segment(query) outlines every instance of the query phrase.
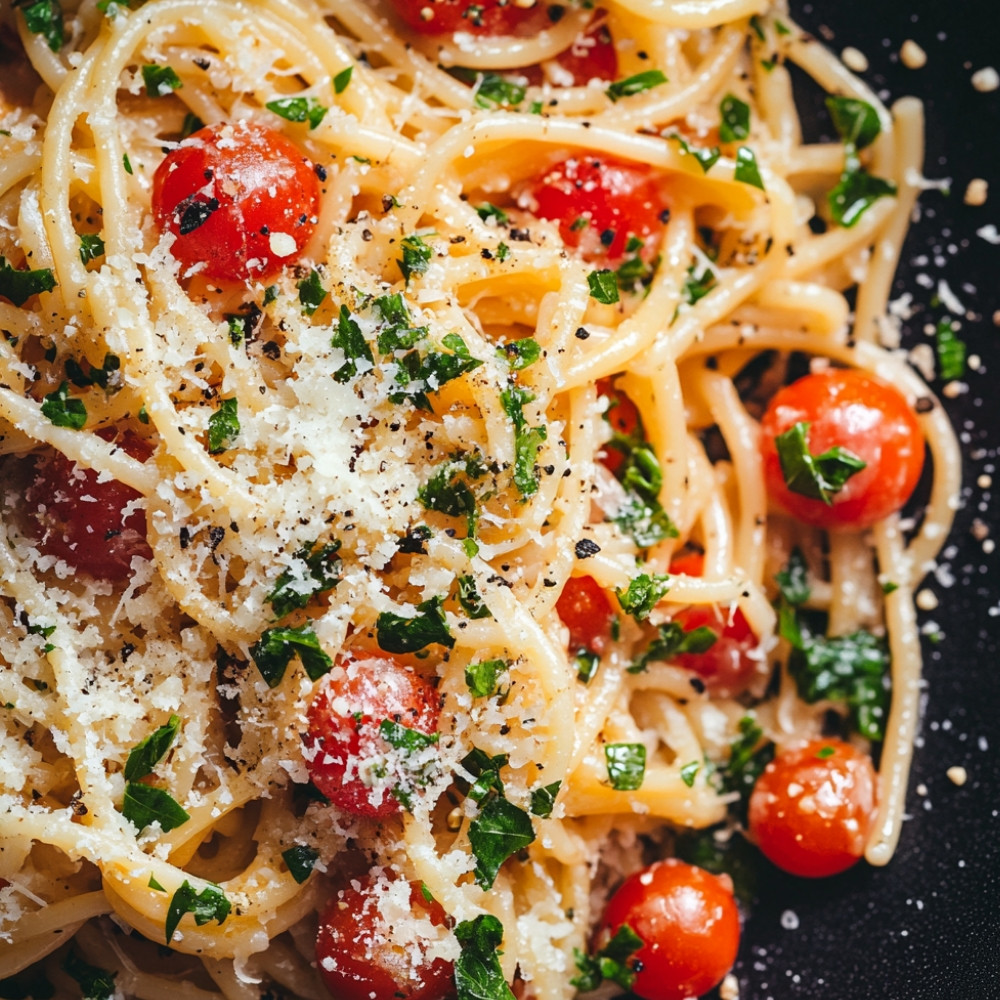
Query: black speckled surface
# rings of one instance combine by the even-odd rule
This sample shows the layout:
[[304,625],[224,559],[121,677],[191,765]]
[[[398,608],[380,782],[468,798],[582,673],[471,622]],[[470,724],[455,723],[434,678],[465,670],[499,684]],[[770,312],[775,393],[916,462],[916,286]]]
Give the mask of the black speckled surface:
[[[837,53],[850,44],[866,55],[870,69],[861,75],[882,97],[912,94],[925,101],[927,117],[926,177],[952,179],[950,196],[932,190],[921,197],[921,217],[909,234],[893,296],[909,290],[922,309],[904,324],[907,345],[926,341],[923,326],[945,316],[944,306],[932,304],[938,281],[943,278],[968,311],[961,333],[982,365],[965,376],[969,392],[946,404],[964,443],[965,500],[938,572],[925,583],[941,601],[937,610],[920,613],[920,624],[938,623],[943,635],[938,643],[925,643],[927,699],[908,797],[908,814],[897,856],[885,870],[863,866],[820,884],[772,873],[745,929],[737,972],[743,1000],[993,1000],[1000,997],[1000,556],[971,533],[976,518],[1000,535],[996,493],[1000,483],[1000,333],[992,318],[1000,306],[1000,248],[975,233],[986,225],[1000,226],[1000,91],[977,93],[970,80],[975,69],[1000,64],[1000,6],[990,0],[819,0],[792,3],[792,14]],[[899,60],[900,45],[909,37],[925,50],[928,62],[921,70],[906,69]],[[990,181],[990,196],[982,208],[963,205],[965,187],[974,176]],[[953,764],[967,768],[968,782],[959,788],[945,774]]]

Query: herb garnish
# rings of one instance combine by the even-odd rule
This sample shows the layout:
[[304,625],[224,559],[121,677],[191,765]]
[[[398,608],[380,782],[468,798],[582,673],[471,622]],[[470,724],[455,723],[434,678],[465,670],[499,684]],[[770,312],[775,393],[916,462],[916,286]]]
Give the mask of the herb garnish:
[[96,259],[105,254],[105,245],[102,237],[98,234],[82,234],[80,237],[80,245],[79,254],[81,262],[85,264]]
[[800,421],[774,439],[785,483],[789,490],[809,498],[819,500],[829,506],[833,504],[833,495],[840,491],[851,477],[866,467],[865,461],[846,448],[835,446],[818,455],[814,455],[809,449],[806,437],[810,426],[809,422]]
[[397,264],[406,284],[409,283],[410,278],[413,274],[422,275],[426,272],[433,254],[432,248],[418,235],[404,237],[400,242],[402,257],[397,260]]
[[19,6],[24,16],[26,26],[31,33],[41,35],[51,51],[58,52],[64,43],[64,26],[61,6],[58,0],[30,0],[26,2],[20,2],[13,5]]
[[151,97],[163,97],[182,87],[183,83],[172,67],[153,64],[147,64],[142,67],[142,75],[147,94]]
[[333,664],[331,658],[321,647],[310,621],[294,627],[285,626],[269,628],[263,632],[259,640],[251,646],[250,653],[263,678],[272,689],[280,683],[286,670],[293,657],[297,655],[311,680],[317,680],[329,671]]
[[643,573],[632,579],[624,592],[616,587],[616,593],[623,610],[639,622],[646,620],[658,602],[668,592],[670,585],[670,575]]
[[612,982],[626,990],[630,990],[638,972],[637,963],[628,961],[645,943],[627,924],[623,924],[603,947],[592,955],[587,955],[579,949],[574,949],[575,963],[580,974],[570,981],[581,992],[590,992],[606,981]]
[[307,277],[298,281],[297,286],[299,293],[299,300],[304,314],[312,316],[329,294],[323,286],[320,274],[316,269],[312,269]]
[[67,956],[63,964],[64,971],[79,984],[83,1000],[112,1000],[115,994],[115,979],[116,973],[91,965],[80,958],[74,951]]
[[360,327],[345,304],[341,305],[337,328],[331,339],[331,345],[342,350],[345,356],[345,362],[334,373],[334,379],[338,382],[345,382],[359,374],[358,361],[367,362],[364,370],[370,370],[374,365],[374,358]]
[[509,667],[508,661],[501,659],[491,659],[483,661],[473,662],[467,665],[465,669],[465,681],[470,693],[475,697],[490,697],[498,692],[498,679]]
[[171,715],[168,721],[143,739],[131,750],[124,767],[124,776],[127,782],[137,781],[151,773],[173,744],[179,730],[181,721],[179,716]]
[[186,879],[172,897],[168,909],[165,923],[166,943],[170,945],[176,928],[185,914],[191,914],[194,918],[196,925],[201,926],[213,920],[220,924],[224,922],[230,913],[232,905],[221,888],[213,883],[207,883],[200,893]]
[[124,818],[133,824],[140,832],[156,821],[164,833],[182,825],[190,818],[188,813],[168,792],[161,788],[137,782],[131,782],[126,785],[121,811]]
[[749,137],[750,125],[750,106],[729,92],[720,103],[720,113],[721,121],[719,131],[721,141],[728,142],[743,141]]
[[318,850],[307,845],[296,845],[282,852],[282,857],[296,883],[301,884],[309,877],[319,857]]
[[343,93],[350,83],[353,72],[353,65],[350,65],[336,74],[332,79],[334,90],[337,95]]
[[531,803],[530,808],[532,814],[541,818],[547,818],[551,816],[560,787],[562,782],[558,780],[547,785],[534,787],[531,792]]
[[236,397],[220,400],[218,409],[209,416],[207,430],[208,453],[215,455],[220,454],[229,449],[233,442],[239,434],[241,429],[238,412],[238,401]]
[[619,743],[617,744],[606,744],[604,748],[609,781],[615,790],[635,790],[641,787],[644,777],[646,762],[646,746],[640,743]]
[[643,673],[647,668],[649,663],[655,661],[668,661],[678,655],[685,653],[705,653],[716,641],[719,635],[708,626],[701,626],[686,632],[679,623],[671,621],[658,626],[657,635],[643,653],[639,655],[627,669],[629,673]]
[[621,80],[611,83],[605,92],[613,103],[623,98],[644,92],[667,82],[667,78],[663,72],[657,69],[642,72]]
[[455,642],[441,607],[442,598],[438,596],[417,604],[417,613],[412,619],[389,612],[379,613],[376,623],[376,636],[379,647],[384,651],[396,653],[418,652],[434,642],[453,649]]
[[957,336],[951,320],[946,317],[937,324],[935,346],[938,365],[938,373],[940,378],[946,380],[960,379],[965,373],[966,359],[966,343]]
[[86,407],[81,400],[68,394],[68,382],[64,381],[56,391],[45,396],[40,408],[43,415],[48,418],[53,425],[78,430],[83,428],[86,423],[87,417]]
[[305,608],[313,596],[330,590],[339,584],[342,563],[337,554],[341,546],[339,539],[325,544],[309,543],[294,552],[292,565],[281,573],[266,599],[270,602],[276,616],[280,618],[297,609]]
[[57,285],[53,271],[48,268],[29,270],[14,269],[1,254],[0,256],[0,295],[8,299],[16,306],[20,307],[33,295],[43,292],[51,292]]
[[741,146],[737,151],[734,175],[734,180],[765,190],[764,185],[754,152],[749,147]]
[[524,405],[535,400],[534,394],[518,386],[513,386],[501,392],[501,403],[505,412],[513,421],[515,433],[515,465],[513,479],[522,497],[527,497],[537,492],[539,481],[536,465],[538,450],[547,437],[547,428],[543,425],[529,427],[523,411]]
[[460,922],[455,928],[454,934],[462,949],[455,963],[455,984],[458,1000],[516,1000],[506,981],[499,960],[499,947],[503,940],[503,926],[493,914],[481,914],[473,919]]
[[608,269],[599,269],[589,273],[587,277],[591,297],[603,304],[613,304],[619,301],[618,279],[615,271]]
[[[291,122],[302,123],[308,122],[310,130],[314,129],[319,126],[328,112],[328,108],[320,103],[315,97],[307,96],[297,96],[278,99],[266,103],[266,108],[281,117]],[[340,93],[340,89],[335,92]]]

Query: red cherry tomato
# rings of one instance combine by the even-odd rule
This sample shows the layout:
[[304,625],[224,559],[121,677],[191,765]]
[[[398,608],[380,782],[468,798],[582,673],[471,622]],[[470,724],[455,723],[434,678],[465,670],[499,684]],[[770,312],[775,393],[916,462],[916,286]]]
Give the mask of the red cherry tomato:
[[354,814],[371,817],[386,817],[399,811],[400,805],[392,790],[412,783],[413,771],[430,750],[407,751],[388,744],[379,729],[386,719],[429,736],[437,731],[440,708],[438,692],[428,681],[392,657],[375,655],[359,659],[348,659],[326,676],[314,696],[308,712],[308,730],[305,739],[306,758],[313,784],[337,806]]
[[611,625],[614,614],[610,600],[595,579],[589,576],[569,578],[556,604],[557,613],[570,632],[569,649],[573,653],[585,650],[600,655],[610,641]]
[[207,277],[219,280],[245,281],[251,278],[265,278],[297,260],[315,227],[320,197],[319,180],[309,159],[289,140],[274,130],[244,122],[211,125],[198,131],[165,157],[153,177],[152,208],[158,228],[176,235],[171,251],[186,271],[194,267]]
[[749,830],[762,852],[776,865],[791,874],[808,877],[823,877],[846,870],[861,858],[875,818],[876,802],[876,777],[870,758],[849,744],[833,739],[821,739],[779,754],[765,769],[757,780],[749,802]]
[[442,35],[464,32],[485,36],[512,35],[527,37],[536,34],[552,23],[549,15],[550,5],[542,2],[526,7],[506,0],[407,0],[390,0],[399,17],[413,30],[423,35]]
[[642,241],[641,257],[648,261],[655,256],[659,239],[653,235],[669,205],[662,185],[648,166],[594,155],[581,154],[556,163],[530,185],[519,201],[538,217],[557,222],[563,240],[568,246],[577,247],[587,261],[611,265],[620,262],[627,252],[631,236]]
[[[560,70],[551,75],[552,82],[560,86],[585,86],[591,79],[614,80],[618,75],[617,53],[610,33],[605,25],[599,24],[578,38],[572,45],[557,56],[555,60]],[[517,68],[516,73],[526,78],[529,85],[540,85],[545,82],[546,76],[540,65]]]
[[[757,638],[739,607],[732,611],[712,605],[692,605],[677,612],[672,618],[686,633],[701,627],[708,627],[718,635],[715,643],[703,653],[680,653],[671,662],[698,675],[710,692],[721,697],[734,697],[743,692],[762,667],[761,660],[752,655],[759,645]],[[669,573],[700,577],[703,572],[704,557],[697,553],[689,553],[671,561]]]
[[[24,493],[27,528],[42,553],[63,560],[76,571],[112,582],[122,582],[130,577],[132,558],[152,559],[152,553],[146,538],[146,518],[143,510],[132,506],[141,499],[141,494],[117,480],[101,480],[97,472],[81,467],[60,453],[52,452],[35,460],[31,481]],[[129,430],[119,435],[117,445],[132,457],[144,462],[153,451],[146,441]],[[115,438],[115,430],[100,432],[107,441]]]
[[[902,394],[895,387],[857,370],[830,369],[804,377],[778,391],[770,402],[762,422],[761,444],[767,488],[772,498],[797,519],[812,525],[832,529],[861,530],[899,510],[908,500],[919,479],[923,465],[925,446],[919,423]],[[803,420],[810,425],[806,435],[809,451],[817,456],[836,446],[849,450],[867,463],[864,469],[851,476],[840,490],[832,495],[832,505],[789,490],[782,474],[775,438]]]
[[[336,892],[321,917],[316,945],[318,967],[327,989],[336,1000],[443,1000],[453,994],[453,964],[441,958],[428,961],[426,943],[419,938],[410,940],[405,950],[388,942],[386,919],[378,908],[379,898],[392,894],[389,910],[399,908],[397,885],[391,884],[382,888],[369,876]],[[426,899],[418,882],[409,884],[409,907],[414,916],[428,919],[436,926],[444,926],[448,918],[439,903]]]
[[[605,397],[609,400],[606,417],[614,434],[629,438],[642,434],[642,424],[638,409],[628,396],[614,387],[611,378],[597,380],[596,387],[598,395]],[[598,460],[616,476],[626,460],[626,455],[609,441],[598,455]]]
[[608,901],[596,941],[600,948],[625,924],[644,941],[632,958],[639,970],[632,987],[634,993],[645,1000],[681,1000],[700,996],[719,983],[731,968],[737,955],[740,932],[739,914],[728,875],[716,876],[672,857],[654,864],[630,876]]

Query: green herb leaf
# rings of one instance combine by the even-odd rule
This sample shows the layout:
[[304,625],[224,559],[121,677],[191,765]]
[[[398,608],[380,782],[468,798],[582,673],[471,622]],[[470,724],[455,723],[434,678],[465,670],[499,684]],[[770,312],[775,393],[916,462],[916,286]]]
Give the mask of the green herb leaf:
[[750,125],[750,106],[730,93],[725,96],[720,104],[721,123],[719,132],[722,142],[730,142],[743,141],[749,137]]
[[605,744],[605,753],[608,776],[612,787],[617,790],[634,790],[640,788],[643,782],[646,763],[646,747],[639,743]]
[[80,237],[80,248],[79,253],[82,264],[85,264],[96,259],[105,254],[105,245],[103,240],[99,234],[82,234]]
[[476,212],[484,222],[492,218],[500,225],[506,224],[509,220],[509,216],[503,209],[496,206],[491,203],[487,202],[476,207]]
[[79,399],[68,395],[68,382],[64,381],[57,391],[46,395],[41,405],[41,413],[50,420],[52,424],[58,427],[65,427],[77,430],[82,429],[86,423],[87,415],[84,403]]
[[810,423],[801,421],[774,439],[784,479],[789,490],[812,499],[820,500],[829,506],[833,503],[832,496],[844,487],[848,479],[866,467],[864,460],[845,448],[836,446],[819,455],[814,455],[809,449],[806,437]]
[[947,380],[960,379],[965,374],[966,358],[966,343],[959,338],[949,318],[945,318],[937,324],[935,345],[938,364],[938,374],[941,379]]
[[59,0],[34,0],[34,2],[15,4],[21,8],[28,30],[43,37],[51,51],[58,52],[64,43],[64,27],[62,10]]
[[214,455],[223,453],[228,449],[239,434],[241,429],[238,413],[238,401],[236,397],[220,400],[218,409],[209,416],[207,433],[209,453]]
[[282,852],[282,856],[294,880],[299,884],[304,883],[311,873],[319,856],[319,850],[306,845],[295,845]]
[[392,719],[386,718],[380,723],[379,730],[381,737],[394,748],[402,750],[408,755],[419,751],[438,743],[440,735],[436,732],[428,734],[416,729],[405,726]]
[[734,179],[739,182],[745,183],[764,191],[764,185],[754,152],[749,147],[741,146],[737,151]]
[[475,104],[482,109],[513,108],[520,104],[525,98],[526,90],[524,86],[493,72],[479,73],[467,70],[457,74],[468,81],[471,76],[475,90]]
[[402,238],[400,242],[402,257],[397,260],[397,264],[406,284],[409,283],[410,278],[413,274],[422,275],[427,271],[433,255],[433,250],[420,236],[415,235]]
[[151,97],[163,97],[182,87],[183,83],[172,67],[150,64],[142,66],[142,74],[147,94]]
[[166,754],[175,740],[180,728],[181,721],[179,716],[171,715],[167,723],[161,726],[138,743],[131,751],[127,759],[124,770],[124,776],[127,782],[137,781],[151,773],[159,762]]
[[335,588],[341,579],[342,562],[337,555],[342,543],[338,540],[318,546],[314,543],[308,544],[294,553],[292,566],[282,572],[273,588],[266,598],[271,604],[276,616],[280,618],[295,610],[305,608],[313,596]]
[[490,697],[497,692],[498,678],[508,669],[509,663],[502,659],[492,659],[488,660],[470,663],[465,669],[465,680],[468,688],[473,697]]
[[258,641],[251,646],[250,653],[264,680],[273,688],[280,684],[288,665],[293,657],[297,655],[311,680],[317,680],[329,671],[333,664],[331,657],[322,650],[311,622],[293,627],[276,627],[265,630]]
[[124,153],[122,158],[123,162],[123,167],[125,171],[128,175],[133,175],[133,169],[128,154]]
[[312,269],[307,277],[298,281],[297,286],[299,293],[299,301],[302,307],[302,311],[307,315],[313,315],[326,298],[328,294],[322,283],[320,274],[316,269]]
[[148,886],[156,891],[165,892],[165,888],[156,880],[155,876],[151,875],[149,879]]
[[182,140],[191,136],[191,135],[205,127],[205,123],[195,114],[189,111],[185,115],[182,124],[180,135]]
[[186,914],[192,915],[198,927],[214,920],[221,925],[231,912],[231,904],[221,887],[209,882],[199,893],[186,879],[172,897],[168,909],[165,923],[166,943],[170,944],[182,917]]
[[639,622],[646,620],[658,602],[670,589],[670,576],[663,574],[649,574],[643,573],[631,580],[626,590],[616,589],[616,594],[624,611]]
[[77,956],[74,950],[67,956],[63,965],[64,971],[77,982],[80,988],[83,1000],[112,1000],[115,994],[115,973],[90,965]]
[[514,423],[515,435],[515,463],[513,479],[522,497],[528,497],[537,492],[539,481],[536,465],[537,455],[542,444],[547,438],[547,430],[544,426],[528,427],[523,410],[525,404],[534,400],[534,395],[518,386],[513,386],[501,392],[501,402],[505,411]]
[[865,149],[880,135],[881,128],[878,115],[874,107],[866,102],[853,98],[838,96],[831,96],[826,99],[826,105],[834,125],[842,141],[856,150]]
[[682,766],[680,770],[680,776],[685,785],[690,788],[693,787],[697,774],[701,767],[701,763],[697,761],[692,761]]
[[492,795],[483,803],[479,812],[469,825],[468,833],[470,845],[476,860],[475,877],[477,883],[486,891],[492,887],[501,866],[510,856],[532,843],[535,836],[530,816],[523,810],[500,795]]
[[684,298],[687,303],[692,305],[708,294],[717,283],[716,275],[711,268],[706,267],[699,278],[696,273],[696,268],[693,264],[688,270],[683,290]]
[[739,723],[740,736],[731,744],[728,762],[717,770],[723,792],[739,792],[740,802],[736,810],[741,817],[745,818],[747,802],[758,777],[774,756],[774,746],[772,742],[763,738],[763,730],[750,715],[743,717]]
[[67,359],[64,365],[67,376],[74,385],[81,388],[85,388],[95,385],[107,391],[115,391],[120,385],[120,379],[115,378],[121,367],[120,357],[108,352],[105,356],[102,366],[98,368],[88,364],[88,371],[84,372],[83,366],[74,359]]
[[[314,129],[320,125],[328,112],[328,108],[320,103],[314,96],[297,96],[277,99],[266,103],[266,108],[274,113],[287,120],[298,123],[308,122],[310,130]],[[350,67],[347,71],[349,81]],[[336,90],[337,94],[342,91]]]
[[656,454],[645,441],[616,435],[609,444],[624,456],[624,460],[616,471],[616,476],[625,488],[626,496],[612,519],[641,548],[647,548],[669,537],[677,537],[678,531],[658,500],[662,483],[662,472]]
[[599,654],[584,649],[576,652],[575,659],[578,671],[577,677],[582,683],[587,684],[593,677],[600,663],[600,658]]
[[842,174],[839,183],[828,193],[828,201],[834,221],[846,228],[853,227],[865,211],[880,198],[895,195],[897,190],[893,182],[872,175],[859,166],[849,169]]
[[643,653],[627,668],[629,673],[640,673],[646,670],[651,661],[668,661],[681,654],[688,653],[700,654],[706,652],[718,640],[718,634],[708,626],[701,626],[686,632],[677,622],[670,621],[659,626],[657,635]]
[[531,813],[541,818],[547,818],[551,816],[561,784],[559,780],[547,785],[534,788],[531,792]]
[[483,362],[479,359],[472,357],[462,338],[456,334],[448,334],[442,340],[442,346],[449,349],[450,353],[435,351],[422,352],[414,350],[399,359],[394,381],[397,391],[390,394],[390,400],[396,404],[410,399],[419,409],[434,412],[426,393],[436,392],[445,384],[470,372],[481,366]]
[[541,347],[537,340],[530,338],[524,338],[508,342],[497,349],[497,355],[503,357],[508,363],[513,371],[520,371],[535,363],[541,355]]
[[370,347],[363,334],[359,325],[345,305],[341,305],[337,328],[331,339],[331,345],[342,350],[345,356],[345,362],[335,372],[333,377],[338,382],[342,383],[359,375],[359,362],[364,363],[364,371],[370,370],[374,365],[374,358]]
[[808,568],[801,550],[796,547],[792,551],[784,568],[775,575],[775,581],[779,584],[780,596],[791,605],[798,606],[805,603],[809,598],[811,591],[808,581]]
[[613,103],[623,98],[647,91],[667,82],[667,78],[663,72],[657,69],[642,72],[621,80],[611,83],[605,92]]
[[468,617],[475,620],[493,617],[492,613],[481,597],[475,584],[474,578],[470,575],[462,575],[457,578],[457,598],[461,607]]
[[418,652],[434,642],[453,649],[455,642],[441,608],[442,598],[438,596],[423,602],[417,606],[417,615],[411,619],[388,612],[379,613],[376,623],[376,635],[379,648],[387,652],[400,653]]
[[454,933],[461,947],[460,953],[455,962],[455,974],[456,1000],[515,1000],[503,973],[499,959],[501,953],[499,949],[503,939],[503,926],[493,914],[482,914],[469,921],[462,921],[456,927]]
[[139,783],[130,782],[126,786],[121,811],[123,816],[137,828],[140,832],[155,822],[159,822],[161,829],[165,833],[185,823],[190,817],[180,804],[164,789]]
[[618,279],[616,273],[609,269],[601,269],[590,272],[587,277],[591,297],[603,304],[612,304],[619,301]]
[[684,154],[695,156],[704,173],[708,172],[711,168],[721,157],[721,150],[716,146],[707,149],[691,146],[683,136],[678,133],[672,133],[666,138],[676,141]]
[[630,990],[641,965],[629,961],[645,942],[627,924],[623,924],[605,945],[591,956],[578,949],[574,949],[575,962],[580,974],[569,981],[581,992],[593,991],[605,981],[612,982],[626,990]]
[[333,78],[334,91],[338,95],[344,92],[350,83],[353,72],[353,65],[351,65],[336,74]]
[[16,306],[20,307],[33,295],[43,292],[51,292],[57,285],[53,271],[47,268],[31,270],[19,270],[12,267],[2,255],[0,255],[0,295],[8,299]]

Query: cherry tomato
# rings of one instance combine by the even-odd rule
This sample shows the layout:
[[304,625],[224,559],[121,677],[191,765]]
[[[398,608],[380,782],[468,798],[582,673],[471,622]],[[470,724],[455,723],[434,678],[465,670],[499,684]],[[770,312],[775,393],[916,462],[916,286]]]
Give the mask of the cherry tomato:
[[[900,509],[908,500],[919,479],[924,461],[924,442],[918,421],[901,393],[894,387],[859,370],[831,369],[801,378],[774,395],[762,421],[761,444],[767,488],[772,498],[797,519],[809,524],[830,529],[862,530]],[[785,483],[774,439],[801,421],[810,424],[806,436],[810,452],[816,457],[839,445],[865,461],[866,467],[848,478],[844,486],[832,495],[832,505],[791,491]]]
[[428,736],[436,734],[440,709],[439,697],[433,685],[418,674],[389,656],[374,655],[345,661],[326,676],[314,696],[308,712],[308,730],[304,739],[307,761],[313,784],[337,806],[354,814],[371,817],[385,817],[398,812],[401,805],[392,790],[400,788],[411,790],[414,776],[428,752],[427,748],[410,750],[390,745],[379,730],[385,719]]
[[[130,578],[132,558],[152,559],[152,552],[147,542],[145,512],[132,505],[141,500],[141,494],[117,480],[102,480],[97,472],[80,466],[60,453],[50,452],[34,460],[30,483],[25,491],[26,528],[43,554],[63,560],[76,571],[112,582],[120,582]],[[153,451],[146,441],[129,430],[118,435],[117,445],[134,458],[144,462]],[[107,440],[114,440],[116,431],[108,430],[99,433]]]
[[551,5],[541,2],[526,6],[505,0],[405,0],[391,0],[392,6],[403,21],[413,30],[423,35],[442,35],[464,32],[483,36],[514,35],[525,37],[537,34],[552,23],[549,13]]
[[[721,697],[734,697],[744,691],[762,666],[761,660],[752,655],[759,645],[757,638],[739,607],[732,611],[712,605],[692,605],[677,612],[672,618],[686,633],[701,627],[708,627],[717,634],[716,642],[703,653],[679,653],[671,662],[698,675],[710,692]],[[671,562],[670,573],[699,577],[703,574],[704,557],[697,553],[689,553]]]
[[[628,396],[616,388],[610,378],[597,380],[596,387],[598,395],[605,397],[609,400],[606,417],[614,434],[629,438],[642,435],[642,424],[638,409]],[[626,455],[610,440],[598,455],[598,460],[615,475],[619,473],[626,459]]]
[[550,167],[520,195],[519,202],[539,217],[558,223],[563,241],[569,246],[578,248],[585,259],[591,262],[612,265],[621,261],[630,247],[630,237],[642,241],[641,257],[648,262],[654,258],[658,246],[657,227],[669,206],[662,186],[649,166],[593,155],[577,155],[561,161]]
[[825,877],[845,870],[860,860],[875,818],[876,800],[876,777],[870,758],[842,740],[818,739],[798,748],[782,752],[768,765],[757,780],[749,802],[749,830],[762,852],[776,865],[791,874],[808,877]]
[[682,1000],[702,995],[720,982],[733,965],[737,954],[740,932],[739,914],[728,875],[718,876],[671,857],[630,875],[607,903],[595,944],[600,948],[625,924],[644,942],[632,957],[638,972],[631,990],[645,1000]]
[[198,131],[167,155],[154,174],[152,198],[153,215],[161,231],[170,231],[176,238],[170,250],[186,270],[196,268],[207,277],[219,280],[244,281],[251,278],[265,278],[297,260],[315,228],[320,198],[319,180],[309,159],[289,140],[274,130],[244,122],[211,125]]
[[600,655],[610,641],[611,625],[614,614],[610,600],[595,579],[589,576],[569,578],[556,604],[557,613],[570,632],[569,649],[573,653],[585,650]]
[[[378,883],[369,877],[352,883],[334,894],[321,917],[316,945],[318,967],[329,992],[338,1000],[442,1000],[453,995],[453,964],[439,957],[428,961],[426,944],[418,937],[404,950],[387,942],[386,918],[380,913]],[[409,884],[409,907],[415,916],[429,919],[436,926],[444,926],[448,918],[439,903],[427,900],[418,881]],[[381,894],[392,893],[391,908],[401,905],[391,884]]]
[[[567,49],[556,56],[555,61],[559,68],[551,77],[552,82],[560,86],[585,86],[591,79],[614,80],[618,75],[617,53],[610,33],[605,25],[600,24],[588,30]],[[547,79],[540,64],[516,69],[516,73],[526,78],[528,85],[541,85]]]

